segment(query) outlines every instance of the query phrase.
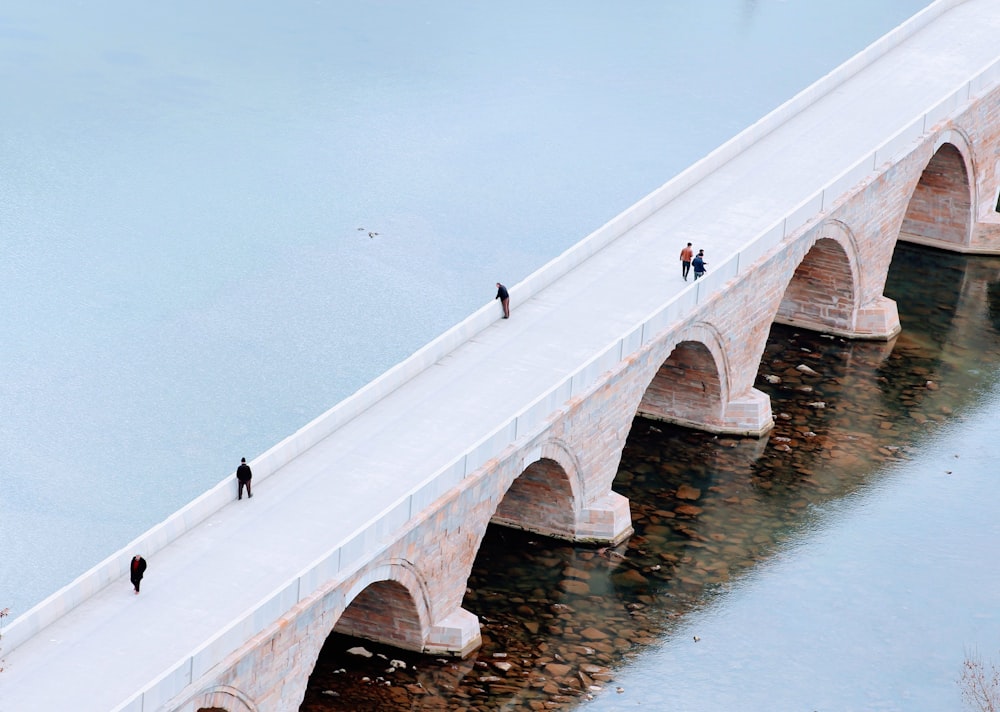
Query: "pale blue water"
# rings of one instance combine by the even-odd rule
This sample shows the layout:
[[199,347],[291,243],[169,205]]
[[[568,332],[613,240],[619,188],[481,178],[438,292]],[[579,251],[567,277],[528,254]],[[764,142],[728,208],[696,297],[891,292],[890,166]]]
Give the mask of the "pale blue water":
[[872,476],[877,484],[816,513],[815,522],[790,546],[692,615],[655,650],[645,652],[617,673],[614,686],[581,708],[593,712],[639,709],[682,711],[749,710],[814,710],[818,712],[943,712],[978,708],[962,706],[960,677],[967,656],[982,658],[988,672],[1000,665],[1000,568],[996,565],[1000,528],[1000,491],[996,478],[996,417],[1000,409],[1000,387],[995,382],[986,398],[910,455],[911,461]]
[[513,284],[927,4],[926,0],[853,0],[831,3],[796,0],[496,3],[444,2],[289,2],[55,3],[8,0],[0,8],[0,239],[0,405],[0,604],[19,614],[231,472],[239,459],[265,450],[492,298],[497,279]]

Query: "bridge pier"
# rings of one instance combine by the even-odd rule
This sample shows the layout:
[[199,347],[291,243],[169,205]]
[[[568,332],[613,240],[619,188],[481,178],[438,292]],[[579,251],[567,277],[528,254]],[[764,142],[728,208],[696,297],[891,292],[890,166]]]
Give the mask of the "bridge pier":
[[702,407],[700,411],[689,407],[685,409],[677,407],[677,400],[658,399],[655,394],[647,394],[637,414],[643,417],[684,427],[722,435],[761,437],[771,430],[774,424],[769,397],[755,388],[751,388],[744,394],[730,400],[722,406],[722,415],[718,416],[718,405],[711,403]]
[[888,341],[900,333],[901,329],[896,303],[892,300],[881,295],[867,304],[858,308],[854,333],[841,334],[847,338]]
[[853,340],[865,340],[888,341],[900,333],[901,329],[896,304],[892,299],[880,296],[857,309],[852,328],[846,328],[833,322],[810,317],[800,312],[793,315],[784,314],[775,321],[792,327],[830,334]]
[[989,221],[983,221],[976,223],[973,234],[972,245],[965,253],[988,255],[993,255],[1000,254],[1000,224],[994,214]]
[[533,501],[521,497],[524,487],[512,488],[491,521],[497,525],[534,532],[555,539],[574,542],[617,545],[633,534],[629,502],[620,494],[611,491],[575,512],[559,512],[560,516],[541,516],[540,506],[545,500],[537,499]]
[[722,434],[746,436],[760,438],[773,428],[774,423],[769,396],[755,388],[751,388],[747,393],[740,397],[731,399],[725,406],[722,426],[716,429],[704,428]]
[[465,657],[481,646],[482,642],[478,617],[460,606],[450,614],[437,622],[431,624],[422,652],[426,654]]
[[612,546],[619,544],[633,534],[629,502],[627,498],[613,491],[610,491],[579,512],[577,523],[575,540],[581,542],[606,543]]

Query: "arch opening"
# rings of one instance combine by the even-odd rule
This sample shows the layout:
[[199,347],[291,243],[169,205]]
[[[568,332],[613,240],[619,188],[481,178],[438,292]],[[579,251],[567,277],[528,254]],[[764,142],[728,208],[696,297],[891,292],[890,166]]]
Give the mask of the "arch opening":
[[908,204],[900,232],[900,238],[925,244],[943,244],[947,246],[969,245],[972,222],[972,190],[969,176],[963,156],[957,147],[950,143],[945,143],[936,152],[921,175]]
[[422,627],[416,605],[408,589],[401,583],[391,580],[381,580],[369,584],[347,607],[333,628],[333,632],[383,643],[406,650],[420,651],[423,647]]
[[[421,609],[420,586],[407,562],[395,561],[375,568],[370,575],[379,579],[370,582],[353,597],[347,592],[347,605],[323,640],[308,677],[301,709],[324,707],[331,703],[322,692],[334,683],[346,661],[351,660],[347,665],[360,665],[371,678],[385,674],[389,659],[411,655],[415,660],[424,654],[425,641],[421,616],[427,613]],[[335,606],[336,597],[330,597],[330,603]],[[365,688],[364,695],[372,690]]]
[[817,240],[796,268],[781,300],[775,319],[779,323],[817,331],[823,331],[841,334],[851,334],[853,329],[853,315],[855,308],[853,277],[849,258],[843,247],[837,240],[826,237]]
[[714,356],[703,343],[692,341],[684,341],[676,345],[668,357],[657,371],[642,397],[637,412],[641,417],[702,429],[714,425],[721,426],[723,405],[721,376]]
[[554,459],[543,457],[526,467],[506,491],[490,522],[503,526],[534,532],[555,538],[572,539],[575,530],[574,497],[569,475],[563,466]]

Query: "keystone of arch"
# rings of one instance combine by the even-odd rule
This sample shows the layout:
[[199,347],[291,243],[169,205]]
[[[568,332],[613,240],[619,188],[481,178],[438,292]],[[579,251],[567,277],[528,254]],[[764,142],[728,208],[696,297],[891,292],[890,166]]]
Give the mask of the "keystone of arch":
[[227,685],[217,685],[198,693],[178,708],[178,712],[202,712],[210,710],[223,710],[227,712],[259,712],[257,708],[247,695],[235,688]]

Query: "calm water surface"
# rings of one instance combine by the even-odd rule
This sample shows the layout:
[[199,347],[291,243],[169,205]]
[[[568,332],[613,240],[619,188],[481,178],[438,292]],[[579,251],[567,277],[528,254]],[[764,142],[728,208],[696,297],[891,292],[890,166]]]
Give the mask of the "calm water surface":
[[927,0],[754,0],[506,3],[422,2],[240,1],[144,3],[104,0],[82,3],[8,0],[0,6],[0,310],[0,452],[0,604],[22,612],[232,472],[240,456],[255,457],[491,299],[495,280],[513,284],[927,4]]
[[[904,332],[890,344],[856,342],[775,326],[763,357],[757,386],[771,395],[777,428],[763,440],[722,438],[637,419],[632,428],[614,488],[630,499],[636,535],[614,552],[577,547],[491,526],[475,564],[464,605],[484,622],[484,647],[464,663],[402,654],[358,640],[332,635],[313,674],[303,710],[383,710],[644,709],[713,712],[719,710],[889,710],[938,712],[963,709],[958,682],[966,654],[977,650],[1000,665],[1000,584],[996,418],[1000,413],[1000,259],[965,258],[899,245],[885,292],[898,302]],[[387,673],[387,660],[346,654],[356,644],[407,662],[408,668]],[[805,364],[817,373],[806,376],[795,367]]]

